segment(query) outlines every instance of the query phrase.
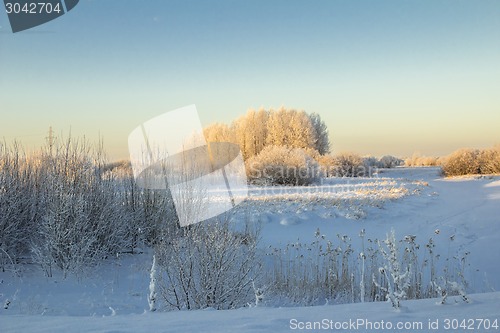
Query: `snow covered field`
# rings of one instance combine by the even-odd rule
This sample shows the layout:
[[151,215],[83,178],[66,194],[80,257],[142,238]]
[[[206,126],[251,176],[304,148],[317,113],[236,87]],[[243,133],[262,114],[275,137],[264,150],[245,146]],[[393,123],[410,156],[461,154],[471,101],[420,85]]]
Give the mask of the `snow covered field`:
[[351,304],[293,308],[247,308],[223,311],[205,310],[159,313],[148,313],[99,317],[38,316],[15,315],[1,318],[2,332],[166,332],[282,332],[309,331],[313,328],[326,331],[353,332],[443,332],[447,331],[456,332],[464,331],[460,326],[465,318],[465,325],[475,332],[499,332],[495,327],[499,317],[500,292],[472,295],[472,304],[461,303],[445,305],[436,305],[434,300],[406,301],[404,309],[400,312],[391,311],[389,305],[378,303]]
[[[292,331],[320,324],[321,328],[349,332],[374,332],[378,331],[413,332],[445,331],[448,323],[450,332],[464,330],[460,325],[479,332],[500,332],[500,292],[500,266],[497,259],[500,253],[500,177],[469,177],[442,179],[437,168],[398,168],[381,170],[377,178],[345,179],[328,179],[318,186],[295,188],[291,187],[251,188],[250,197],[238,208],[232,219],[236,227],[246,219],[262,225],[260,247],[283,247],[298,241],[306,243],[313,241],[318,230],[328,239],[334,239],[339,235],[350,236],[355,253],[361,252],[360,230],[365,229],[367,239],[385,239],[387,233],[393,228],[399,240],[406,235],[414,235],[422,246],[431,237],[435,240],[436,250],[443,258],[437,267],[446,265],[445,258],[451,259],[460,254],[467,253],[466,273],[470,303],[465,303],[457,296],[449,297],[446,305],[437,305],[438,299],[403,301],[400,312],[394,311],[389,303],[378,302],[289,308],[271,307],[255,307],[223,311],[207,310],[158,313],[146,313],[151,253],[136,255],[123,255],[104,264],[88,276],[70,277],[64,280],[58,277],[48,278],[36,267],[25,267],[20,277],[8,271],[0,274],[0,332],[241,332]],[[361,320],[370,321],[372,326],[362,325]],[[391,323],[394,327],[382,326],[382,321]],[[350,321],[350,326],[342,327],[337,326]],[[400,329],[395,325],[399,322],[404,326]],[[357,320],[358,326],[352,326],[352,322]]]

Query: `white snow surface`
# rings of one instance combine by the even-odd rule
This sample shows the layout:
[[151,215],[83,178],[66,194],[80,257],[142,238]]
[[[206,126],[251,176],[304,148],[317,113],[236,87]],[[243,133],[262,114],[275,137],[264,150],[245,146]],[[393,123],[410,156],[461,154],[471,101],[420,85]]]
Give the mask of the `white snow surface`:
[[[432,299],[405,302],[405,307],[399,312],[392,311],[390,304],[378,303],[366,303],[288,308],[246,308],[234,310],[218,311],[210,309],[204,310],[158,313],[150,313],[96,317],[42,316],[15,315],[1,318],[0,325],[2,332],[38,332],[42,333],[63,332],[205,332],[287,332],[300,331],[299,327],[317,322],[328,325],[323,327],[325,331],[360,332],[444,332],[448,320],[458,320],[483,319],[490,321],[490,329],[478,327],[479,321],[475,322],[475,332],[498,332],[499,330],[491,327],[496,319],[500,320],[499,306],[500,302],[500,292],[483,294],[471,295],[472,302],[468,304],[451,300],[449,305],[437,305],[436,300]],[[358,324],[354,329],[350,326],[343,330],[335,330],[335,325],[352,325],[351,322]],[[429,328],[429,322],[437,323],[438,330]],[[401,325],[410,325],[411,329],[396,329]],[[391,324],[392,330],[386,329]],[[373,325],[367,327],[369,321]]]
[[[381,170],[376,178],[346,179],[327,179],[317,186],[307,187],[251,187],[249,198],[236,209],[232,218],[234,226],[243,225],[245,218],[262,226],[261,247],[282,247],[298,240],[302,242],[312,241],[318,228],[328,239],[334,239],[337,234],[351,236],[354,249],[360,253],[358,233],[365,228],[367,238],[383,239],[393,227],[399,240],[406,235],[415,235],[422,246],[431,237],[436,241],[436,250],[444,255],[470,251],[468,272],[471,303],[464,303],[458,296],[448,297],[447,304],[442,305],[435,299],[413,301],[405,300],[401,311],[396,312],[386,302],[324,305],[312,307],[253,307],[223,311],[210,310],[160,312],[148,313],[149,273],[152,257],[150,251],[137,255],[124,255],[111,259],[89,274],[63,279],[58,276],[46,278],[38,267],[26,264],[19,275],[12,271],[0,272],[0,332],[279,332],[300,331],[300,325],[331,324],[365,320],[375,323],[404,323],[421,322],[423,326],[410,329],[386,329],[361,326],[337,330],[344,332],[445,332],[446,320],[474,320],[475,332],[500,332],[498,328],[478,327],[477,319],[500,320],[500,276],[500,177],[465,177],[446,179],[441,177],[437,168],[398,168]],[[438,320],[438,330],[428,326]]]

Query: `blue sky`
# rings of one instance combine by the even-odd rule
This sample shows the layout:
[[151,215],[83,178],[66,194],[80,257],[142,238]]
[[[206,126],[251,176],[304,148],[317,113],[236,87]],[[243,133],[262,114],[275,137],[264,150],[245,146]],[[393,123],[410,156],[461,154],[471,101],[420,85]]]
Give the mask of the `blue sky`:
[[203,123],[229,122],[251,108],[284,106],[319,113],[329,126],[334,151],[355,151],[362,154],[410,155],[416,151],[429,155],[445,154],[460,147],[487,147],[500,142],[500,1],[443,1],[437,0],[347,1],[252,1],[82,0],[75,9],[56,20],[24,32],[12,34],[5,12],[0,12],[0,136],[9,141],[17,138],[30,148],[43,142],[50,125],[58,135],[71,131],[73,136],[85,136],[91,139],[101,135],[111,158],[127,158],[127,136],[137,125],[161,113],[195,103]]

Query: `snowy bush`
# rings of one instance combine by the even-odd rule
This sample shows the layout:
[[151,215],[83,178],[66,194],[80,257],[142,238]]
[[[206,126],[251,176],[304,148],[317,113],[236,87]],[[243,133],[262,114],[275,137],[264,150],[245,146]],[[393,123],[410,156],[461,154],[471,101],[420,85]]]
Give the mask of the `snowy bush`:
[[0,146],[0,270],[30,258],[42,267],[46,274],[50,276],[54,269],[62,270],[64,276],[72,272],[80,272],[86,267],[97,264],[100,260],[121,252],[131,252],[140,247],[156,243],[163,228],[176,227],[177,219],[169,191],[142,190],[136,186],[129,163],[106,164],[101,147],[73,139],[54,141],[51,146],[26,155],[21,146],[16,144]]
[[247,172],[250,182],[257,184],[268,185],[308,185],[316,181],[320,175],[319,165],[313,157],[308,154],[306,150],[298,148],[292,148],[285,146],[268,146],[263,149],[260,154],[247,161]]
[[479,155],[479,150],[471,149],[461,149],[456,151],[451,154],[446,158],[442,167],[444,172],[448,176],[454,176],[472,174],[480,174],[481,171],[478,157]]
[[356,154],[352,153],[339,153],[341,154],[334,155],[327,159],[323,159],[323,163],[326,163],[322,166],[327,169],[327,173],[329,177],[366,177],[370,176],[370,169],[364,162],[363,158]]
[[130,174],[122,177],[114,178],[115,186],[121,189],[118,193],[123,204],[123,214],[128,218],[124,222],[124,227],[126,231],[126,241],[123,251],[134,253],[135,249],[140,249],[145,246],[154,246],[159,240],[163,232],[167,229],[178,228],[179,221],[176,213],[171,194],[168,190],[157,190],[143,189],[137,186],[130,169]]
[[393,168],[404,164],[404,161],[394,156],[389,155],[385,155],[379,159],[373,156],[369,156],[363,157],[363,162],[366,168]]
[[205,308],[230,309],[245,306],[255,299],[254,286],[254,281],[258,278],[259,266],[256,249],[259,230],[248,228],[244,231],[235,231],[230,229],[228,222],[219,220],[212,223],[208,222],[191,225],[180,230],[174,235],[166,235],[156,248],[157,260],[157,276],[156,287],[166,308],[182,310],[201,309]]
[[378,165],[378,167],[383,168],[393,168],[401,165],[405,162],[404,161],[396,157],[389,155],[387,155],[380,158]]
[[438,166],[442,163],[441,162],[440,158],[436,157],[427,156],[423,156],[417,153],[414,153],[411,157],[407,158],[403,161],[405,166],[414,167],[434,166]]
[[136,250],[141,250],[145,246],[153,246],[157,241],[164,229],[174,228],[178,228],[178,220],[173,202],[172,196],[168,190],[153,190],[141,188],[136,184],[130,162],[123,161],[121,162],[107,164],[99,169],[103,178],[114,184],[115,193],[122,206],[123,214],[126,218],[123,222],[126,242],[122,251],[132,253]]
[[80,143],[69,139],[63,144],[58,145],[41,156],[41,165],[37,182],[40,191],[39,196],[40,204],[43,209],[39,211],[40,216],[36,221],[35,236],[30,243],[34,261],[41,264],[47,274],[51,275],[53,266],[59,269],[66,275],[70,272],[79,272],[84,266],[92,265],[111,254],[121,251],[126,240],[125,226],[127,222],[127,217],[120,198],[116,193],[116,188],[113,180],[103,178],[99,168],[102,163],[98,151],[84,142]]
[[474,174],[495,174],[500,173],[500,146],[483,150],[473,149],[460,149],[445,157],[434,157],[422,156],[418,154],[414,154],[405,160],[405,165],[414,167],[417,166],[441,166],[445,175],[448,176],[456,176]]
[[454,152],[441,160],[443,170],[446,176],[456,176],[472,174],[495,174],[500,173],[500,146],[497,147],[483,150],[471,149],[461,149]]
[[363,158],[363,162],[366,167],[373,168],[378,168],[380,167],[380,163],[378,158],[373,156],[364,156]]
[[37,216],[38,199],[36,193],[37,188],[36,185],[37,179],[36,170],[32,167],[36,163],[27,156],[19,145],[15,143],[10,147],[0,144],[0,254],[0,266],[4,270],[7,264],[16,264],[25,256],[29,253],[30,242],[33,235],[34,220]]
[[10,148],[0,143],[0,269],[5,270],[6,266],[17,264],[20,258],[28,253],[29,247],[30,237],[33,233],[34,220],[37,215],[37,196],[36,175],[31,161],[28,160],[28,156],[24,153],[19,145],[15,144]]
[[500,173],[500,146],[497,147],[480,151],[478,158],[479,162],[480,174],[496,174]]

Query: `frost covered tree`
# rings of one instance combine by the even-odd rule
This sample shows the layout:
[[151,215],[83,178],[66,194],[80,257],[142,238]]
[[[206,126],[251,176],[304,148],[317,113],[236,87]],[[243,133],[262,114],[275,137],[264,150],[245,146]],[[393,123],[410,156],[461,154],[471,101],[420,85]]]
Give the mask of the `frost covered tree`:
[[283,107],[277,110],[271,110],[268,118],[267,125],[267,130],[268,134],[266,138],[266,146],[285,146],[288,142],[288,134],[287,130],[289,125],[291,121],[291,114]]
[[309,117],[304,111],[288,110],[282,107],[280,109],[270,112],[267,124],[267,145],[282,146],[289,146],[295,148],[315,148],[316,141],[315,132]]
[[240,117],[232,123],[231,127],[235,136],[236,141],[239,145],[245,160],[258,154],[266,146],[267,128],[267,124],[269,112],[261,108],[257,112],[253,109],[248,110],[246,114]]
[[289,125],[289,138],[290,142],[286,144],[292,147],[299,148],[308,148],[315,149],[317,141],[316,134],[315,130],[312,125],[311,120],[307,114],[303,111],[299,111],[291,110],[291,121]]
[[214,124],[207,127],[204,131],[205,137],[208,142],[230,142],[237,143],[241,149],[244,160],[248,159],[259,154],[266,146],[289,146],[295,148],[313,149],[323,155],[329,152],[330,146],[328,134],[328,130],[324,122],[318,114],[314,113],[310,115],[303,111],[299,111],[282,107],[278,109],[265,110],[263,107],[257,110],[250,109],[243,115],[237,119],[229,126],[221,124]]
[[228,125],[220,123],[215,123],[208,126],[203,129],[203,133],[206,141],[209,142],[235,142],[235,134],[233,130]]
[[230,145],[216,145],[216,143],[236,143],[236,135],[233,128],[225,124],[215,123],[203,129],[205,139],[209,146],[209,153],[212,159],[212,160],[217,159],[223,158],[225,160],[230,161],[235,157],[233,152],[234,148]]
[[309,116],[311,124],[314,130],[314,138],[315,144],[313,148],[317,150],[321,155],[324,155],[330,153],[330,145],[329,134],[328,129],[325,123],[321,118],[319,114],[315,113],[311,113]]

